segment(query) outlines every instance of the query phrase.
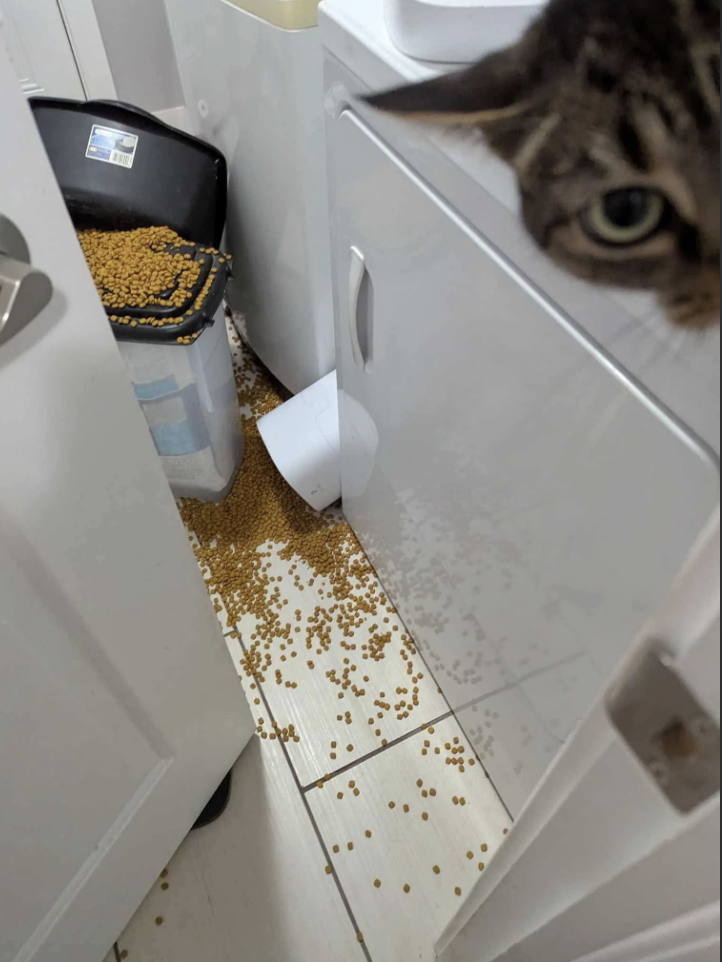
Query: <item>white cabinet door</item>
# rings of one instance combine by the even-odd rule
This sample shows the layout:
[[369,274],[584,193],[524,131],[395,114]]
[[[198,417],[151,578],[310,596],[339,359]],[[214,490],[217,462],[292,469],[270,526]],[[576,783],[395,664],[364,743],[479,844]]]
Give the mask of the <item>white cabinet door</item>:
[[[719,755],[720,683],[720,529],[717,511],[681,574],[633,644],[610,689],[600,694],[523,812],[509,838],[442,937],[438,949],[439,962],[695,962],[719,956],[720,843]],[[664,652],[664,671],[648,656]],[[620,691],[626,709],[619,715]]]
[[44,94],[62,98],[85,99],[84,89],[60,8],[56,0],[0,0],[0,40],[4,40],[10,59],[25,95],[32,96]]
[[253,722],[174,503],[29,110],[0,43],[0,125],[11,132],[0,152],[0,212],[24,234],[33,264],[51,279],[54,292],[48,307],[20,333],[0,345],[0,959],[4,962],[100,962],[252,735]]
[[328,124],[341,402],[344,509],[513,815],[518,814],[558,750],[594,700],[679,569],[689,549],[718,501],[718,465],[589,342],[396,156],[349,110]]

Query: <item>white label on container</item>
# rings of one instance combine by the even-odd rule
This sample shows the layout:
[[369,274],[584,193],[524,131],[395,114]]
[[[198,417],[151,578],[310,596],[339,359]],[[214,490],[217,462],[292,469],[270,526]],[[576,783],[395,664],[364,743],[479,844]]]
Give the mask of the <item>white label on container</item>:
[[98,125],[93,125],[86,153],[86,158],[132,169],[140,137],[129,132]]

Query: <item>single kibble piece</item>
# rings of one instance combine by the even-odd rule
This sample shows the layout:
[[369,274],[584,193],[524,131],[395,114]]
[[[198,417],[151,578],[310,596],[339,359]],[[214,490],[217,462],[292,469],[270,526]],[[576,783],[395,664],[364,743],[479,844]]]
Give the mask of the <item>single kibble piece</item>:
[[352,852],[354,849],[354,844],[351,842],[349,842],[347,847],[349,852]]
[[404,804],[403,809],[404,813],[408,814],[410,812],[410,808],[408,804]]
[[411,890],[411,886],[409,884],[405,884],[403,890],[406,894],[409,894]]
[[337,795],[337,799],[340,800],[341,800],[345,797],[344,796],[343,792],[339,792]]
[[325,871],[327,875],[329,875],[333,874],[333,869],[331,865],[327,865]]
[[377,879],[376,879],[374,883],[374,884],[377,889],[381,888],[382,884],[381,880]]
[[358,931],[357,935],[357,939],[359,943],[363,943],[364,941],[364,937],[362,933]]
[[165,882],[163,882],[161,886],[161,888],[164,892],[165,891],[169,890],[169,883]]
[[474,857],[474,853],[470,851],[467,854],[467,859],[471,861]]
[[334,855],[335,854],[339,854],[340,852],[340,848],[338,845],[334,845],[333,848]]
[[459,798],[455,796],[452,800],[454,805],[457,806],[461,803],[460,802]]
[[393,802],[390,802],[388,806],[391,810],[395,809],[396,805],[396,803],[392,801]]
[[485,864],[481,862],[480,862],[478,866],[480,872],[483,872],[485,869]]
[[427,821],[429,820],[429,814],[425,812],[423,813],[422,814],[422,820]]
[[457,897],[461,897],[462,893],[462,891],[460,887],[458,887],[455,889],[455,893]]
[[164,918],[160,916],[156,917],[155,922],[156,926],[162,926],[164,922]]
[[424,784],[423,780],[421,779],[419,779],[416,784],[418,788],[422,788]]
[[434,873],[437,875],[441,874],[441,870],[439,866],[437,865],[438,866],[434,866],[433,869]]

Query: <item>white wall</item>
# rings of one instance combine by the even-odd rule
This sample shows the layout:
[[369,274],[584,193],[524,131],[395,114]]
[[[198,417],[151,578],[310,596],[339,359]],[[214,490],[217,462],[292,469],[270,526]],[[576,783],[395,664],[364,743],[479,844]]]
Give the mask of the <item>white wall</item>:
[[169,25],[163,0],[93,0],[94,6],[117,91],[118,99],[154,112],[178,107],[184,104],[181,82]]

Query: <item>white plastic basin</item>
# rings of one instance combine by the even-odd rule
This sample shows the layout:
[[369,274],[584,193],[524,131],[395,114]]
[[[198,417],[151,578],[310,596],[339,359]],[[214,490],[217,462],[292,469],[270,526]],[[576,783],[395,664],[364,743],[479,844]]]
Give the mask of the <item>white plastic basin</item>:
[[391,39],[400,51],[413,58],[442,63],[469,63],[481,58],[486,54],[514,43],[545,4],[547,0],[386,0],[386,19]]

